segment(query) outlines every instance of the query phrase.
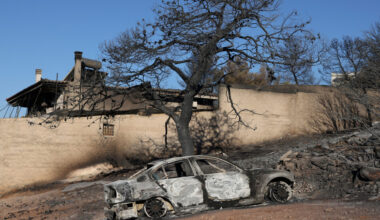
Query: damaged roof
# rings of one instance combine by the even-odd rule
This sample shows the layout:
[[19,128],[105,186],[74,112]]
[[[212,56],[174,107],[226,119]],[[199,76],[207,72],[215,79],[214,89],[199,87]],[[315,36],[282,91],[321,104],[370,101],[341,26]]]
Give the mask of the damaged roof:
[[27,107],[33,105],[39,97],[47,97],[56,96],[58,91],[59,91],[66,86],[67,82],[63,81],[58,81],[45,79],[41,79],[41,80],[24,89],[12,96],[6,99],[6,100],[10,105],[15,106]]

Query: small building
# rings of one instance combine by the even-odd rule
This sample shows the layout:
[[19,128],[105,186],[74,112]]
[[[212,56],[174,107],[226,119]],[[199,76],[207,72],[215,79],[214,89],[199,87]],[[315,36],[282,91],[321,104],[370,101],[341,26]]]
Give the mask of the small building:
[[[36,69],[35,74],[36,82],[32,85],[26,88],[6,99],[9,104],[14,107],[23,107],[27,108],[27,117],[39,116],[47,114],[52,114],[74,116],[105,115],[128,114],[147,114],[158,113],[157,109],[153,107],[152,99],[152,94],[154,93],[171,106],[175,106],[182,102],[183,97],[180,90],[152,88],[149,83],[142,84],[129,87],[116,87],[108,86],[105,81],[107,73],[101,70],[103,64],[99,61],[82,57],[82,52],[76,50],[75,55],[75,64],[63,80],[51,80],[42,78],[42,69]],[[202,93],[195,97],[193,106],[195,111],[213,111],[217,102],[217,95]]]

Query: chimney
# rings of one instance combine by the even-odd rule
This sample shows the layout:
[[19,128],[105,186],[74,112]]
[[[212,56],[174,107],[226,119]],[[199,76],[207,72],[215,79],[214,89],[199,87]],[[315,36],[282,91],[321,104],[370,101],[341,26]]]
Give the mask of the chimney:
[[39,82],[41,80],[42,76],[42,69],[36,69],[35,72],[35,76],[36,82]]
[[75,57],[75,61],[74,74],[74,82],[80,82],[81,78],[82,62],[82,52],[80,51],[75,51],[74,53]]

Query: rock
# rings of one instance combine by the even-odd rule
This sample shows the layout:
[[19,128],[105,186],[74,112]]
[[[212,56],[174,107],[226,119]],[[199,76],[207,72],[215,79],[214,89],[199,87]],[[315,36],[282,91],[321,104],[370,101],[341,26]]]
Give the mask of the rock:
[[370,197],[368,200],[372,201],[373,200],[380,200],[380,195],[375,195],[377,196]]
[[367,168],[362,168],[359,173],[361,178],[371,181],[375,181],[380,180],[380,168],[365,167]]
[[354,136],[350,137],[347,141],[348,144],[353,144],[364,145],[368,140],[369,139],[372,137],[372,134],[367,132],[356,133],[355,131]]
[[380,168],[380,160],[376,160],[374,163],[374,165],[376,168]]
[[323,157],[315,157],[311,159],[311,163],[316,166],[323,170],[326,170],[328,165],[329,165],[329,160],[327,158]]
[[376,158],[380,159],[380,146],[378,146],[374,148],[375,153],[376,157]]
[[287,158],[294,152],[291,150],[287,151],[284,155],[281,156],[280,161],[287,161],[291,160],[291,158]]
[[327,170],[330,172],[331,172],[335,173],[337,170],[338,169],[334,166],[327,166]]
[[319,144],[315,147],[319,147],[330,150],[329,145],[329,140],[325,139],[321,141],[320,144]]
[[285,163],[287,164],[285,165],[287,169],[291,171],[296,170],[297,166],[296,163],[292,162],[287,162],[289,163]]
[[341,137],[334,137],[336,138],[331,138],[327,141],[328,143],[334,145],[332,144],[336,144],[340,142],[343,138]]

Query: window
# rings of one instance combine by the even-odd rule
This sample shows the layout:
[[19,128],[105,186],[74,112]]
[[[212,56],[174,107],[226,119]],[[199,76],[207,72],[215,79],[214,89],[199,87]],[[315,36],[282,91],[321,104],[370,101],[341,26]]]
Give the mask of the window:
[[167,174],[168,178],[175,178],[179,177],[192,176],[194,175],[192,171],[188,161],[180,161],[182,162],[178,162],[170,164],[164,167]]
[[161,166],[160,168],[152,173],[152,177],[156,180],[165,179],[166,177],[166,175]]
[[103,124],[103,135],[106,136],[114,136],[114,125],[112,124]]
[[190,176],[194,176],[194,174],[192,170],[188,161],[179,161],[181,162],[177,162],[166,165],[161,168],[160,168],[152,173],[152,177],[156,180],[164,179],[168,179],[182,177]]
[[235,166],[231,164],[221,160],[206,160],[202,159],[196,161],[201,170],[204,174],[220,173],[229,172],[240,172],[240,170]]

